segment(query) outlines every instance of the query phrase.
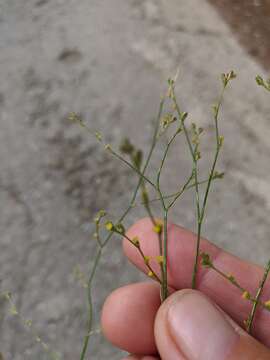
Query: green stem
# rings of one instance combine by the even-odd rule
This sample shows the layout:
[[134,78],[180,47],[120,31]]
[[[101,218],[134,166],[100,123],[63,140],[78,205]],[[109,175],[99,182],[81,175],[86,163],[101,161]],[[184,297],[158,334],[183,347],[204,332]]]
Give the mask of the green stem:
[[[140,246],[135,245],[131,239],[125,234],[118,233],[121,235],[125,237],[129,242],[130,243],[135,247],[136,247],[138,251],[145,262],[145,260],[146,257],[143,251]],[[162,282],[156,273],[148,262],[144,264],[147,266],[148,270],[152,272],[154,276],[155,280],[161,284]]]
[[[244,288],[236,281],[234,277],[231,276],[226,274],[217,268],[212,264],[208,266],[206,267],[208,267],[215,271],[221,276],[225,279],[227,280],[238,289],[240,290],[242,294],[249,291]],[[257,300],[250,295],[250,297],[246,299],[254,304],[256,303],[266,310],[270,312],[270,307],[263,302],[259,299]]]
[[168,252],[168,211],[167,209],[164,211],[163,224],[163,268],[164,276],[162,284],[161,292],[162,294],[162,301],[164,301],[168,296],[168,258],[167,260]]
[[[188,185],[192,179],[193,177],[193,171],[191,175],[188,179],[180,191],[176,193],[176,195],[172,201],[168,206],[168,210],[169,209],[173,207],[175,203],[178,199],[184,192],[184,191],[193,186],[195,185],[193,185],[189,187]],[[165,196],[164,198],[166,198]]]
[[270,271],[270,261],[269,261],[265,269],[262,280],[261,281],[255,297],[255,301],[253,304],[253,306],[249,318],[248,316],[247,327],[247,332],[250,333],[251,333],[252,329],[252,326],[254,321],[255,315],[257,308],[259,302],[263,291],[264,286]]
[[162,159],[160,167],[157,174],[156,186],[160,199],[163,209],[164,214],[163,217],[163,247],[162,242],[161,234],[159,234],[160,250],[163,257],[162,272],[161,271],[162,276],[161,295],[161,300],[164,301],[168,297],[168,293],[167,264],[168,264],[167,257],[167,232],[168,212],[168,208],[166,205],[160,185],[161,174],[170,148],[180,131],[179,127],[169,141],[167,145],[164,153]]
[[244,288],[233,278],[233,280],[226,274],[217,268],[213,265],[211,265],[211,269],[212,269],[218,273],[218,274],[224,278],[229,281],[243,293],[247,290]]
[[[158,186],[156,186],[160,193],[160,183],[161,173],[170,148],[175,139],[180,132],[179,129],[178,129],[171,138],[166,147],[164,154],[162,158],[161,164],[157,174],[157,182],[156,180],[157,185]],[[164,200],[163,196],[162,194],[162,197]]]
[[195,289],[196,287],[197,274],[198,270],[199,258],[200,249],[201,231],[201,225],[202,225],[200,221],[198,222],[197,233],[196,248],[194,264],[192,275],[192,289]]
[[155,189],[156,189],[156,187],[154,183],[142,173],[139,169],[129,162],[127,160],[117,153],[112,149],[109,150],[112,155],[124,163],[140,176],[140,178],[141,178],[147,182]]
[[92,329],[93,313],[93,309],[91,289],[92,282],[102,253],[102,248],[99,248],[98,252],[96,256],[92,271],[88,282],[88,315],[87,332],[84,339],[83,347],[81,352],[80,359],[81,360],[85,359],[86,352],[88,347],[90,337],[90,333]]
[[[210,174],[208,180],[206,189],[201,210],[198,207],[198,186],[196,186],[197,207],[198,222],[197,227],[197,236],[196,251],[193,269],[192,278],[192,289],[196,288],[196,279],[198,271],[198,267],[199,263],[198,263],[200,248],[201,236],[201,232],[202,224],[204,219],[205,211],[211,184],[214,176],[214,173],[219,153],[221,146],[219,138],[218,118],[221,105],[226,85],[225,85],[222,90],[215,113],[214,119],[215,123],[216,150],[213,162],[211,167]],[[197,160],[194,156],[194,162]],[[196,179],[194,184],[196,185]]]
[[[95,274],[100,261],[102,250],[107,244],[112,237],[112,233],[110,233],[100,247],[98,244],[99,249],[90,274],[88,282],[88,304],[89,308],[88,317],[88,321],[87,334],[84,339],[83,346],[80,358],[80,360],[84,360],[86,355],[87,350],[89,345],[90,334],[92,329],[92,316],[93,311],[91,290],[92,280]],[[157,135],[164,104],[164,99],[162,99],[160,103],[159,110],[150,149],[144,166],[141,174],[144,175],[147,169],[154,150],[157,142]],[[127,208],[123,213],[117,222],[122,222],[132,208],[135,201],[142,182],[144,177],[140,177],[137,185],[135,189],[131,198],[130,204]]]
[[[177,198],[183,194],[183,190],[181,189],[180,191],[167,195],[163,196],[164,201],[165,200],[175,197],[177,197]],[[208,183],[208,179],[200,181],[198,181],[198,185],[202,185]],[[149,203],[156,202],[161,200],[160,197],[158,198],[151,199],[150,198]],[[188,190],[194,187],[195,187],[195,183],[189,185],[184,189],[187,190]],[[143,205],[146,203],[142,202],[140,203],[133,206],[136,206]],[[214,180],[218,179],[218,177],[213,177],[212,180]]]

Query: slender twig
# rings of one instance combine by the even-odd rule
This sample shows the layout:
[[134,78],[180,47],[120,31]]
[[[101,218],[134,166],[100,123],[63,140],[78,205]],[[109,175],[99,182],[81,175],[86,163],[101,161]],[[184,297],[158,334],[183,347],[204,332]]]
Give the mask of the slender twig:
[[[162,158],[160,167],[159,168],[157,174],[156,186],[158,190],[159,194],[161,192],[160,189],[160,181],[161,175],[165,162],[166,159],[170,148],[172,144],[181,130],[179,129],[178,128],[171,138],[166,146],[165,151]],[[162,194],[161,199],[161,200],[165,198],[164,197]]]
[[180,191],[176,193],[172,201],[169,203],[168,208],[168,209],[172,208],[178,199],[185,191],[186,190],[194,186],[194,183],[192,186],[188,186],[191,181],[193,178],[193,171],[190,176],[187,180],[186,183],[185,183]]
[[[48,343],[44,342],[40,335],[34,328],[31,320],[26,319],[22,313],[20,312],[15,303],[12,299],[12,296],[10,292],[2,292],[4,293],[0,293],[0,300],[4,299],[4,300],[8,302],[10,308],[9,309],[10,315],[18,317],[23,325],[30,333],[34,341],[40,346],[41,346],[42,350],[46,352],[48,356],[51,360],[57,360],[61,359],[59,353],[52,350]],[[1,360],[1,355],[0,358]]]
[[163,259],[164,257],[163,266],[164,277],[162,286],[161,291],[162,289],[161,295],[162,293],[162,300],[164,301],[168,296],[168,261],[167,257],[168,253],[168,210],[166,209],[164,210],[163,225]]
[[175,90],[173,85],[171,93],[175,108],[181,121],[185,136],[192,159],[193,163],[193,173],[195,188],[196,199],[197,221],[197,232],[196,251],[195,256],[194,267],[192,275],[192,288],[195,288],[196,277],[198,262],[199,251],[200,245],[201,230],[200,211],[201,213],[200,206],[199,187],[198,183],[197,152],[196,154],[197,147],[193,148],[188,132],[187,128],[185,124],[185,120],[186,116],[181,112],[175,94]]
[[255,301],[253,304],[253,306],[250,314],[247,321],[247,327],[246,325],[247,332],[251,333],[256,311],[259,302],[263,291],[264,286],[270,271],[270,261],[268,261],[267,265],[265,268],[265,270],[262,279],[260,283],[255,297]]
[[243,293],[247,290],[241,286],[236,280],[235,278],[230,275],[227,274],[223,272],[219,269],[213,265],[212,264],[211,269],[213,269],[215,271],[221,276],[227,280],[228,280]]
[[151,273],[153,278],[158,282],[161,284],[162,284],[162,282],[150,264],[150,259],[148,259],[141,248],[140,244],[139,243],[137,244],[125,234],[120,234],[119,232],[119,235],[121,235],[128,240],[130,244],[131,244],[136,248],[143,259],[146,266]]
[[139,169],[129,162],[123,157],[110,147],[108,149],[111,154],[118,159],[124,163],[129,167],[135,172],[139,175],[140,179],[141,178],[148,183],[155,189],[156,189],[156,185],[147,177],[142,173]]
[[[88,322],[86,334],[87,334],[84,339],[83,346],[80,358],[80,360],[84,360],[86,355],[87,350],[89,345],[90,334],[92,329],[92,320],[93,314],[92,316],[93,311],[92,306],[92,295],[91,290],[92,280],[96,272],[102,253],[103,249],[107,244],[112,237],[112,233],[109,233],[107,237],[99,248],[93,265],[89,276],[87,294],[89,310],[88,313]],[[156,123],[152,140],[151,145],[145,164],[143,168],[142,173],[144,175],[147,169],[154,150],[156,146],[157,140],[157,135],[159,127],[160,120],[163,109],[164,103],[164,98],[160,102]],[[132,195],[131,200],[129,205],[120,217],[118,222],[122,222],[133,207],[135,201],[143,179],[141,176],[138,181],[137,185]],[[99,142],[101,140],[98,138]],[[96,137],[96,134],[93,135]]]
[[[192,277],[192,288],[196,288],[196,281],[198,269],[198,264],[200,248],[201,236],[202,224],[204,219],[205,213],[208,197],[214,174],[218,157],[222,144],[221,139],[219,135],[218,120],[219,113],[223,98],[224,93],[227,83],[223,86],[221,94],[219,98],[217,106],[215,109],[214,117],[215,127],[216,145],[216,149],[213,162],[211,168],[207,184],[206,189],[203,200],[203,204],[202,204],[198,219],[197,228],[196,254],[195,257],[193,270]],[[196,190],[197,192],[197,187]]]
[[88,330],[85,336],[83,346],[80,357],[81,360],[85,358],[86,352],[88,347],[89,341],[91,334],[93,318],[93,314],[92,293],[92,289],[91,285],[95,275],[102,253],[102,248],[99,248],[94,262],[90,277],[88,281],[88,311],[87,328]]
[[[242,294],[242,299],[250,301],[253,305],[252,312],[253,314],[253,309],[256,304],[255,310],[256,312],[257,305],[261,306],[264,310],[270,311],[270,301],[262,302],[260,299],[264,285],[268,275],[270,266],[270,261],[266,268],[261,282],[259,288],[255,297],[252,296],[250,292],[241,285],[232,274],[228,274],[221,270],[216,267],[213,263],[208,253],[201,253],[201,263],[203,267],[213,270],[230,283],[238,289]],[[251,318],[249,315],[248,320],[244,321],[245,327],[246,325],[247,331]],[[252,319],[251,325],[253,321]]]
[[[167,200],[172,198],[181,196],[183,193],[182,187],[180,188],[182,189],[174,193],[167,195],[163,195],[163,199]],[[160,201],[160,197],[157,198],[149,199],[149,204],[155,202]],[[224,174],[223,173],[221,174],[217,174],[216,178],[215,175],[212,180],[220,179],[222,178]],[[206,180],[198,181],[198,185],[202,185],[208,183],[208,177]],[[194,186],[195,188],[195,183],[186,186],[185,190],[188,190],[193,188]],[[139,202],[141,203],[134,204],[134,207],[143,205],[146,203],[143,201]]]
[[[143,204],[150,219],[154,228],[156,228],[158,227],[158,223],[155,218],[153,214],[149,203],[149,199],[146,186],[143,180],[141,187],[142,191],[142,194]],[[158,237],[159,251],[159,255],[162,256],[163,252],[162,236],[162,232],[158,232]],[[164,275],[164,271],[162,263],[160,263],[160,268],[162,283],[163,281]]]
[[177,136],[181,132],[181,128],[179,126],[171,138],[166,146],[161,162],[161,164],[158,170],[156,183],[156,187],[159,195],[163,210],[163,244],[162,248],[163,252],[162,254],[164,260],[162,266],[163,266],[162,277],[161,296],[161,300],[164,301],[168,296],[168,268],[167,264],[168,264],[167,258],[168,226],[168,213],[169,209],[165,201],[163,193],[162,194],[160,183],[161,175],[167,156],[170,148]]

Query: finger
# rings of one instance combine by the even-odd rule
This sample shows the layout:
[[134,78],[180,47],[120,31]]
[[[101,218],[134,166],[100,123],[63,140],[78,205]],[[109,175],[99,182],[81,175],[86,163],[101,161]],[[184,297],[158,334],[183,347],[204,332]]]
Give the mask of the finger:
[[[176,289],[189,288],[191,283],[196,241],[196,237],[193,233],[178,226],[171,224],[168,227],[168,274],[169,284]],[[241,292],[234,286],[214,271],[210,269],[199,267],[197,282],[197,288],[206,294],[237,322],[242,326],[251,310],[252,304],[241,297]],[[215,266],[225,272],[233,274],[239,283],[252,294],[254,295],[264,272],[262,268],[249,262],[246,262],[220,249],[203,238],[201,241],[201,250],[210,254]],[[128,234],[130,238],[137,236],[144,254],[153,258],[159,253],[159,249],[157,236],[153,231],[153,227],[150,219],[143,219],[129,229]],[[253,334],[262,342],[270,347],[270,314],[266,309],[258,308],[255,318],[253,330]],[[147,270],[144,263],[135,247],[128,242],[124,240],[123,245],[124,251],[129,259],[138,267],[146,272]],[[270,297],[270,285],[268,280],[263,291],[262,301],[267,301]],[[159,266],[154,260],[151,264],[155,271],[159,272]]]
[[160,304],[159,285],[152,283],[140,283],[126,286],[116,290],[108,297],[103,307],[101,322],[103,333],[112,344],[130,353],[141,355],[155,355],[157,351],[154,336],[154,322],[155,316]]
[[198,291],[194,290],[183,290],[174,293],[162,304],[157,314],[155,325],[155,333],[157,346],[162,360],[240,360],[252,360],[256,359],[265,360],[270,358],[270,350],[248,335],[204,295]]
[[127,357],[122,360],[160,360],[160,358],[151,356],[141,356],[131,355]]

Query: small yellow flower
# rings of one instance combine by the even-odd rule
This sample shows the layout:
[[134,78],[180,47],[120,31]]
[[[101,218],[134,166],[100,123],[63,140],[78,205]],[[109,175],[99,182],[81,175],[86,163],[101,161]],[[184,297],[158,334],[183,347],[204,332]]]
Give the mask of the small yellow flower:
[[267,308],[268,309],[270,310],[270,300],[266,301],[264,304]]
[[135,246],[139,247],[140,245],[139,238],[138,237],[134,237],[132,240],[132,242]]
[[154,277],[154,273],[151,271],[149,271],[148,274],[149,277],[153,278]]
[[[29,329],[32,325],[32,321],[30,320],[25,320],[24,322],[25,326],[29,327]],[[1,358],[0,357],[0,359],[1,359]]]
[[228,279],[232,282],[235,282],[235,280],[234,276],[230,273],[227,274]]
[[114,227],[113,223],[111,221],[107,221],[109,222],[106,222],[105,226],[108,231],[112,231]]
[[144,261],[146,265],[149,265],[150,260],[150,256],[144,256]]
[[96,139],[99,141],[103,140],[102,139],[102,137],[101,133],[100,133],[96,131],[95,134]]
[[163,225],[162,223],[158,222],[154,225],[153,230],[154,232],[158,234],[161,234],[162,233]]
[[162,255],[156,257],[157,262],[160,264],[160,265],[164,263],[164,256],[160,256]]
[[250,299],[250,293],[248,291],[244,291],[242,294],[242,298],[245,299]]
[[219,136],[219,146],[222,146],[224,142],[224,136]]
[[41,342],[41,338],[38,336],[36,336],[35,339],[39,344]]
[[110,144],[106,144],[104,147],[106,151],[112,151],[112,148]]
[[10,307],[9,311],[11,315],[15,316],[18,315],[18,312],[16,307],[15,304],[11,304]]
[[114,230],[120,234],[124,235],[125,234],[125,230],[124,226],[120,223],[118,224],[116,224],[114,228],[116,229]]

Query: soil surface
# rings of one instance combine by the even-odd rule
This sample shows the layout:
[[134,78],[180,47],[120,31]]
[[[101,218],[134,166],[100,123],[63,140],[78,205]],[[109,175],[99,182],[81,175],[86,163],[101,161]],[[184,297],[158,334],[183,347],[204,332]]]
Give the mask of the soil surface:
[[209,0],[210,3],[216,6],[222,16],[231,27],[242,45],[246,47],[247,51],[259,61],[263,64],[266,69],[270,70],[270,0]]

